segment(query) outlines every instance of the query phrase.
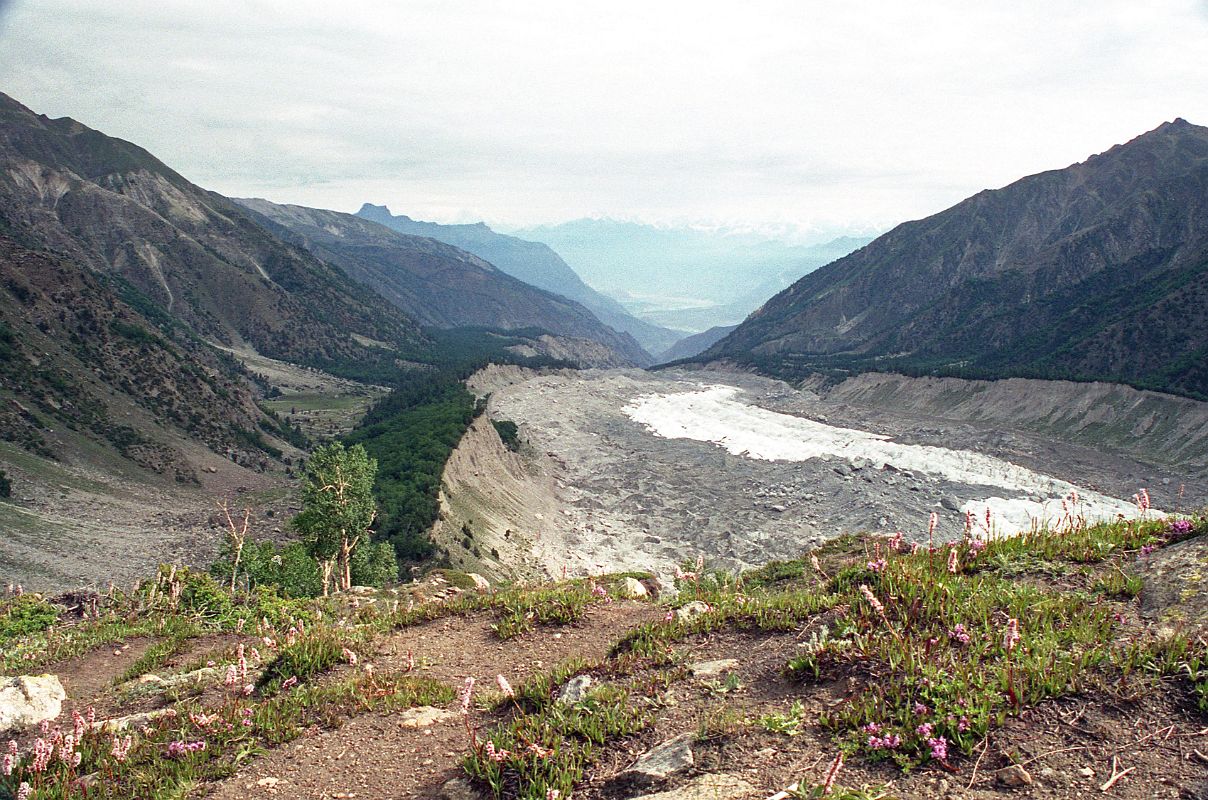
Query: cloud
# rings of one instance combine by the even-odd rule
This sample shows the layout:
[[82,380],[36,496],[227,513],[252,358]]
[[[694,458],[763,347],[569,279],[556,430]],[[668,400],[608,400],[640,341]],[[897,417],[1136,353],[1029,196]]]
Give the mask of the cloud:
[[418,216],[448,220],[480,217],[518,225],[592,214],[666,221],[692,220],[878,226],[932,213],[976,191],[1079,160],[1179,115],[1208,124],[1208,62],[1194,56],[1208,39],[1208,20],[1200,1],[974,4],[963,2],[892,3],[533,1],[523,3],[369,2],[350,8],[324,2],[180,2],[47,0],[0,6],[0,67],[5,91],[42,113],[68,116],[143,145],[191,179],[221,192],[348,209],[372,199]]

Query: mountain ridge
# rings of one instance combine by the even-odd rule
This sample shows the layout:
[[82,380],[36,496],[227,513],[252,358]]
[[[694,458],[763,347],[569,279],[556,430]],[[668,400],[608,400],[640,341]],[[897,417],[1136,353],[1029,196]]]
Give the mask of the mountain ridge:
[[807,276],[773,298],[700,358],[756,364],[775,374],[798,377],[813,369],[847,371],[895,370],[974,377],[1018,376],[1108,380],[1196,396],[1208,394],[1208,320],[1202,312],[1208,293],[1208,130],[1179,119],[1071,166],[1024,177],[1000,189],[983,191],[929,218],[903,223],[863,248]]

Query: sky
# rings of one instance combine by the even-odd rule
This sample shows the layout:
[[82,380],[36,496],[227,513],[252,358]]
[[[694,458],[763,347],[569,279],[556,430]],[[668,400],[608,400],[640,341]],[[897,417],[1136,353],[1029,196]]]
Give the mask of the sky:
[[143,146],[191,180],[220,193],[352,211],[368,200],[417,218],[446,222],[486,221],[503,229],[589,217],[754,230],[801,240],[838,232],[870,232],[941,210],[978,191],[1079,161],[1179,116],[1208,126],[1208,1],[884,2],[597,0],[310,2],[306,0],[37,0],[0,0],[0,90],[48,117],[66,116]]

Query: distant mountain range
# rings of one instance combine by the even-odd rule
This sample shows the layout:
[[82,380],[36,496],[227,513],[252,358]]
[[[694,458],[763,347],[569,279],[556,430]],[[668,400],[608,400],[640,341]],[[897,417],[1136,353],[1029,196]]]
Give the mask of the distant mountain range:
[[545,244],[498,233],[483,223],[459,225],[447,225],[416,220],[404,215],[393,215],[387,207],[365,203],[357,213],[358,217],[383,225],[403,234],[426,237],[449,244],[475,255],[523,282],[582,304],[604,323],[617,331],[629,334],[652,355],[658,355],[685,334],[638,319],[629,314],[621,304],[589,287],[563,260],[558,253]]
[[883,370],[982,377],[1022,376],[1112,381],[1204,398],[1208,396],[1208,130],[1179,119],[1071,167],[1026,177],[1000,190],[984,191],[932,217],[903,224],[863,248],[795,282],[702,356],[703,360],[728,359],[792,379],[813,371],[854,372]]
[[300,246],[377,292],[411,317],[425,325],[446,328],[468,326],[508,329],[541,328],[555,335],[588,340],[608,346],[617,354],[611,363],[598,363],[594,366],[648,365],[652,359],[632,337],[609,328],[581,304],[517,279],[467,251],[422,235],[405,234],[362,216],[253,199],[236,201],[263,219],[271,233]]
[[539,226],[516,231],[516,235],[548,244],[591,286],[619,300],[628,311],[651,323],[698,333],[712,327],[738,324],[763,302],[805,274],[848,253],[871,240],[867,238],[841,237],[823,244],[807,246],[792,245],[747,233],[739,234],[687,228],[669,228],[605,219],[582,219],[551,226]]

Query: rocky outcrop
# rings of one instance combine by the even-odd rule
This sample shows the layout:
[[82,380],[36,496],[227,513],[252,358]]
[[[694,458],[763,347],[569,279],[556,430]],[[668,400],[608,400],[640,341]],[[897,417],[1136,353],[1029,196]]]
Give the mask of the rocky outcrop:
[[57,718],[61,712],[63,702],[66,698],[65,689],[57,676],[48,674],[36,676],[22,676],[0,679],[0,732],[6,732]]
[[1167,626],[1208,632],[1208,536],[1201,536],[1160,549],[1141,558],[1140,573],[1144,579],[1141,608],[1143,614]]

